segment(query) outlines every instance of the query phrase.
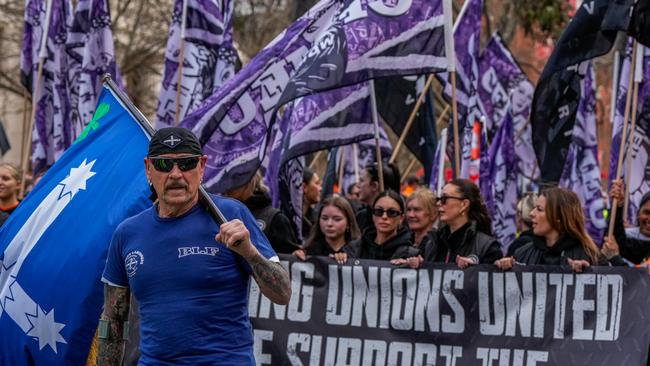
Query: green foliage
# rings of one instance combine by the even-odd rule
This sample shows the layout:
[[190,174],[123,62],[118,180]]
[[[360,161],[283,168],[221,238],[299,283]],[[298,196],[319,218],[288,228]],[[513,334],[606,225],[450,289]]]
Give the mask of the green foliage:
[[569,20],[569,12],[574,11],[572,6],[567,0],[513,0],[515,4],[515,14],[526,33],[527,34],[539,39],[545,39],[549,37],[557,39],[565,27]]

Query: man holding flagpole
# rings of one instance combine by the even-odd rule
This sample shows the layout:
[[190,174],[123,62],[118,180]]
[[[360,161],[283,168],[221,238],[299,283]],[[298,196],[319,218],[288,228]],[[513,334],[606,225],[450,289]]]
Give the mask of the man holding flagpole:
[[113,235],[103,276],[105,300],[98,333],[99,342],[98,365],[119,365],[122,359],[123,335],[127,333],[129,291],[133,292],[139,304],[141,319],[140,365],[254,365],[252,329],[248,318],[247,299],[249,276],[253,275],[263,294],[276,303],[287,304],[291,296],[291,287],[287,271],[282,267],[270,244],[259,229],[248,209],[237,201],[215,196],[211,197],[228,221],[219,227],[199,203],[199,189],[207,160],[196,137],[188,129],[171,127],[159,130],[152,136],[144,163],[147,177],[158,201],[154,206],[122,222]]

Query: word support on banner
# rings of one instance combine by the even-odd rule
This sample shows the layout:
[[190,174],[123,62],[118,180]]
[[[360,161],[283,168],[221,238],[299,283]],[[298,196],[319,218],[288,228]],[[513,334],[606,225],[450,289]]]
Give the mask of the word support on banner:
[[258,365],[481,365],[487,366],[580,365],[645,365],[650,337],[647,309],[650,304],[646,289],[650,282],[647,272],[633,269],[593,268],[586,273],[573,273],[566,267],[523,266],[504,272],[491,265],[478,265],[462,271],[455,266],[431,264],[421,269],[400,268],[381,261],[354,261],[354,265],[337,265],[330,258],[314,257],[303,262],[287,256],[283,262],[291,274],[293,295],[287,306],[271,304],[253,281],[250,289],[249,310],[255,337],[255,356]]

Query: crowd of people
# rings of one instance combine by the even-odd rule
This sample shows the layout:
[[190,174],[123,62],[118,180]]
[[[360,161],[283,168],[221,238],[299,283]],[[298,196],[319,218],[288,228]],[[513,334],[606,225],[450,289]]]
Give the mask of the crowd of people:
[[476,264],[494,264],[504,271],[521,264],[566,265],[579,272],[592,265],[623,266],[645,265],[645,261],[650,255],[650,192],[640,202],[636,225],[627,227],[623,221],[624,186],[622,180],[612,183],[610,197],[618,202],[613,236],[604,238],[602,248],[597,246],[586,230],[583,208],[576,194],[564,188],[549,186],[536,193],[526,193],[517,204],[517,237],[512,243],[500,243],[494,237],[489,213],[477,185],[467,179],[453,179],[444,186],[439,197],[425,186],[414,187],[413,181],[406,185],[408,189],[401,189],[399,172],[393,164],[383,164],[384,191],[380,189],[379,169],[376,163],[371,163],[361,172],[359,182],[348,186],[341,194],[335,193],[320,198],[321,189],[318,175],[306,167],[303,179],[304,196],[303,207],[302,243],[287,217],[279,210],[272,207],[268,191],[259,174],[250,183],[249,194],[243,196],[231,192],[227,193],[230,197],[239,199],[247,205],[277,252],[293,255],[303,260],[310,256],[328,256],[342,265],[350,259],[388,260],[394,265],[418,268],[424,263],[456,263],[461,269]]

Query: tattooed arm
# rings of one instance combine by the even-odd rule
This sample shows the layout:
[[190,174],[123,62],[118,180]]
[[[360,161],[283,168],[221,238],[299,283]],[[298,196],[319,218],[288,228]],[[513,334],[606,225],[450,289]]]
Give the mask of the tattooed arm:
[[268,260],[258,253],[254,256],[247,260],[253,271],[254,277],[263,294],[275,303],[285,305],[289,302],[291,295],[291,284],[288,273],[279,263]]
[[262,256],[254,245],[251,243],[249,231],[240,220],[232,220],[221,225],[220,231],[214,239],[224,244],[231,250],[243,257],[249,264],[252,269],[254,277],[259,286],[262,293],[268,298],[275,303],[284,305],[288,304],[291,297],[291,284],[288,272],[278,263],[270,261]]
[[100,329],[103,321],[108,321],[108,329],[106,337],[101,337],[101,329],[98,339],[98,351],[97,364],[102,366],[107,365],[121,365],[124,348],[124,342],[123,335],[125,322],[128,322],[130,293],[128,288],[117,287],[106,284],[104,286],[104,309],[101,316]]

